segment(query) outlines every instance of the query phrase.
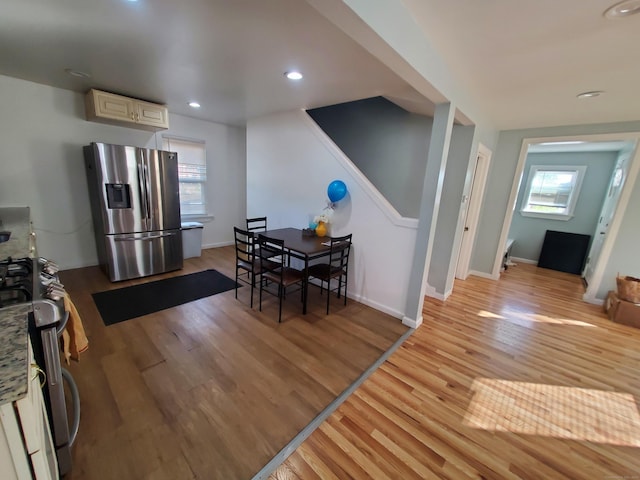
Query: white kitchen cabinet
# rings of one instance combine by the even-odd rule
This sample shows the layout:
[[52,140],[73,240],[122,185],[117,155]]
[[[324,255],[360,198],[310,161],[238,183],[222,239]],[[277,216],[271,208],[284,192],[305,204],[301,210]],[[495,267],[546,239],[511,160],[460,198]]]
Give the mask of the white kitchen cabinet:
[[[54,480],[59,478],[54,446],[50,430],[37,367],[32,364],[29,370],[30,378],[27,395],[19,400],[0,406],[0,478],[4,480]],[[29,347],[30,358],[33,358],[31,347]]]
[[168,129],[169,125],[168,120],[168,113],[167,108],[161,105],[140,101],[135,102],[136,112],[136,121],[141,124],[151,127],[155,127],[155,129]]
[[91,89],[86,95],[85,103],[87,120],[153,131],[169,129],[168,111],[165,106],[107,92]]
[[29,457],[26,453],[18,419],[13,409],[15,404],[10,403],[0,406],[0,478],[8,480],[32,480],[31,471],[29,461]]

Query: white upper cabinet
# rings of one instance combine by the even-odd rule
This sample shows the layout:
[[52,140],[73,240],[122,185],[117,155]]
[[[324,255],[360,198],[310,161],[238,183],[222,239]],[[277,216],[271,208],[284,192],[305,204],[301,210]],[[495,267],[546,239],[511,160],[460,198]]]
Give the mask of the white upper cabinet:
[[167,108],[163,105],[156,104],[94,89],[86,93],[86,114],[87,120],[153,131],[168,129],[169,125]]
[[156,127],[156,129],[168,129],[169,124],[168,119],[168,112],[166,107],[148,102],[138,101],[135,102],[136,112],[136,121],[147,126]]

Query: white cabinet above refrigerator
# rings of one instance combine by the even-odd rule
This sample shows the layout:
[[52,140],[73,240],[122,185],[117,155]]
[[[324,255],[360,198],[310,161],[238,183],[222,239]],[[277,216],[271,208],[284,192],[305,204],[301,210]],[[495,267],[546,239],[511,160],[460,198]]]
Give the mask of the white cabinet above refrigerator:
[[165,106],[103,91],[92,89],[86,95],[85,102],[86,118],[90,121],[112,124],[152,131],[165,130],[169,128],[168,110]]

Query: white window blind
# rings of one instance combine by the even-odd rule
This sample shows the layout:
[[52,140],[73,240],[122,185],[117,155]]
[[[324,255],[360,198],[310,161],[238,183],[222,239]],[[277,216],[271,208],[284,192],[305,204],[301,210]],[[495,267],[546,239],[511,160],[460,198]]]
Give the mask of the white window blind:
[[206,182],[207,178],[206,169],[206,154],[205,143],[202,141],[192,140],[170,137],[163,137],[163,149],[178,153],[178,166],[180,190],[181,215],[207,215],[206,202]]
[[535,216],[567,220],[572,217],[579,194],[583,176],[586,170],[586,166],[532,166],[530,172],[521,211],[522,215],[529,216]]

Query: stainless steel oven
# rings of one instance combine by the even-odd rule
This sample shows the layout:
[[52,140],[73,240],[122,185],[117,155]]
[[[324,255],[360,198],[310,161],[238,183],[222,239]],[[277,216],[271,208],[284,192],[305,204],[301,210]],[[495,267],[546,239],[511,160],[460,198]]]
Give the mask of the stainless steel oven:
[[[60,477],[70,472],[72,466],[71,447],[77,435],[80,417],[80,406],[78,390],[71,374],[62,367],[60,356],[60,338],[69,318],[69,313],[65,310],[64,301],[65,292],[57,276],[58,267],[55,263],[43,258],[26,258],[14,259],[10,258],[0,262],[0,307],[24,303],[30,303],[33,311],[29,315],[29,332],[36,362],[45,371],[46,381],[43,386],[43,391],[49,422],[53,437]],[[63,381],[67,383],[70,398],[65,398],[65,390]],[[71,419],[67,413],[67,401],[70,405]]]

